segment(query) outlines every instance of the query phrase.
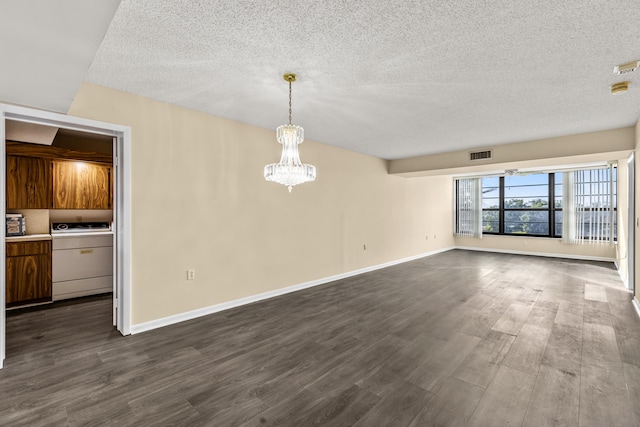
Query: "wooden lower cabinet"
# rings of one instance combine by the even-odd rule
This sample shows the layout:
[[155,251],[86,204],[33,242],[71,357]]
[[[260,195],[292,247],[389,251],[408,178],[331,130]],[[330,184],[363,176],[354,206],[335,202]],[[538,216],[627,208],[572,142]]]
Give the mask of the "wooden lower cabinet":
[[35,242],[10,242],[6,244],[6,301],[7,307],[12,307],[34,303],[51,301],[52,292],[51,241],[37,241]]

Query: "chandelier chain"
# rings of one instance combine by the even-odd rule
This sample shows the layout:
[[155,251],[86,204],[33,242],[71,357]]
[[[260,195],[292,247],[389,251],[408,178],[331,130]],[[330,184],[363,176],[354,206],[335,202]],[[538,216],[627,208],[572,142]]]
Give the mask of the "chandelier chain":
[[290,79],[289,81],[289,125],[291,125],[292,121],[292,83]]

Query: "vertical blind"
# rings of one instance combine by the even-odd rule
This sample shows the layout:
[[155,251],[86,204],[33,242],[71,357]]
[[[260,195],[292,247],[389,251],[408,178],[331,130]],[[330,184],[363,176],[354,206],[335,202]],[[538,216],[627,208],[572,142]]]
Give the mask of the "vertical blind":
[[456,235],[460,236],[481,238],[482,234],[482,186],[480,178],[470,178],[466,179],[456,179]]
[[612,244],[614,240],[615,208],[614,173],[614,165],[611,164],[604,168],[563,172],[563,202],[562,206],[563,216],[563,243],[580,244],[586,242],[594,244]]

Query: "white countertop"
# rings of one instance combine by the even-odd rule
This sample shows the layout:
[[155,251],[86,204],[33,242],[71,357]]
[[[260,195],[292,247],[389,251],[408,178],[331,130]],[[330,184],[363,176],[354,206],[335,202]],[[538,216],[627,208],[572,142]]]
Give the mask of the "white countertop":
[[15,236],[10,236],[6,237],[6,242],[24,242],[33,241],[52,240],[52,235],[50,234],[31,234],[33,235]]

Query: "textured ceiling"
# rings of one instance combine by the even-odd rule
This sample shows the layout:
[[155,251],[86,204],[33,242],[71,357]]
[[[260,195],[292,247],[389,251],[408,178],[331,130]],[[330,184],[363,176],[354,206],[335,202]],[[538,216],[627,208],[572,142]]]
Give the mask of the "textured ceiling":
[[[640,115],[640,71],[624,76],[614,76],[613,66],[640,58],[640,9],[636,0],[501,1],[381,0],[359,1],[255,0],[163,0],[123,0],[86,77],[86,81],[271,129],[287,121],[287,85],[280,76],[289,70],[301,75],[293,87],[293,123],[304,127],[306,138],[383,158],[392,159],[634,125]],[[610,84],[624,79],[633,82],[628,93],[617,97],[610,94]]]
[[0,69],[0,101],[23,105],[63,113],[67,112],[94,58],[96,52],[118,7],[120,0],[87,1],[83,0],[22,0],[16,1],[0,0],[0,55],[2,62]]

